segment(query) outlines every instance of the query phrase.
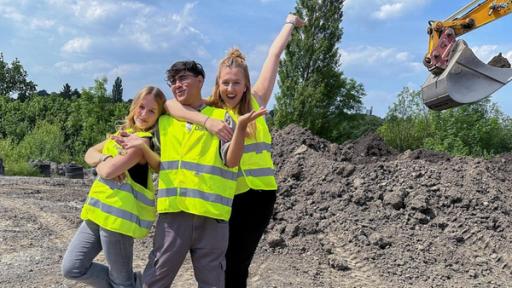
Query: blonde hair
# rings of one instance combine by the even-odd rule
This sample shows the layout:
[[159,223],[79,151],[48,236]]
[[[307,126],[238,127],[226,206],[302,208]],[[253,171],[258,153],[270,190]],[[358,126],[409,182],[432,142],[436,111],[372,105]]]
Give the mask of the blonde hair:
[[[220,94],[220,80],[221,70],[224,68],[231,68],[229,69],[237,68],[241,70],[242,72],[245,84],[245,90],[239,102],[233,110],[238,116],[243,115],[252,111],[251,100],[251,88],[249,70],[244,56],[238,48],[233,48],[228,51],[226,56],[221,60],[219,64],[214,87],[212,91],[212,94],[208,100],[207,106],[208,105],[219,108],[227,108]],[[247,134],[248,132],[248,137],[254,137],[256,130],[255,120],[248,125]]]
[[[142,89],[138,91],[131,104],[130,108],[129,113],[125,118],[122,125],[120,126],[118,130],[132,129],[136,132],[144,131],[136,126],[134,119],[134,114],[140,103],[145,97],[151,96],[156,101],[158,108],[158,116],[160,116],[164,110],[164,106],[166,99],[164,94],[159,88],[152,86],[147,86]],[[147,130],[151,130],[156,124],[156,121],[155,124]]]

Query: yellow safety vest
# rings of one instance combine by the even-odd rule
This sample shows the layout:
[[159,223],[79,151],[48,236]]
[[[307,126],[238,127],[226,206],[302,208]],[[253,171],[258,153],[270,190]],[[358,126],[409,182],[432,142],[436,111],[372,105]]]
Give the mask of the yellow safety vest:
[[[155,200],[154,191],[150,172],[148,171],[148,189],[137,183],[126,172],[126,178],[122,184],[110,179],[105,179],[98,176],[94,182],[90,190],[86,201],[82,209],[81,216],[82,219],[91,221],[106,229],[136,238],[143,238],[148,234],[156,217]],[[108,155],[115,156],[119,153],[120,147],[115,141],[108,139],[105,144],[102,153]],[[140,137],[151,137],[152,134],[148,132],[136,132],[135,134]]]
[[[157,199],[157,209],[158,213],[185,211],[189,213],[227,221],[231,213],[231,206],[236,186],[237,168],[229,168],[225,166],[220,156],[220,140],[201,126],[179,121],[167,115],[159,117],[159,126],[161,154],[161,161]],[[201,113],[215,119],[223,120],[226,114],[225,110],[205,106]]]
[[[255,137],[249,137],[244,140],[244,152],[240,162],[237,181],[236,195],[248,191],[249,189],[262,190],[277,190],[277,185],[275,177],[275,169],[273,164],[271,151],[272,145],[272,138],[264,117],[259,117],[256,121],[256,133]],[[251,105],[253,110],[259,110],[259,105],[254,97],[251,97]],[[238,122],[238,115],[230,111],[231,116]]]

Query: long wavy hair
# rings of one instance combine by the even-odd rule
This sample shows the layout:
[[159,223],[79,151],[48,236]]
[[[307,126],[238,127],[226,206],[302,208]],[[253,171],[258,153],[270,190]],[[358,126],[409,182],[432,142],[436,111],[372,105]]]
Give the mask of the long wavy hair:
[[[158,108],[158,116],[160,116],[164,110],[164,106],[166,99],[165,95],[159,88],[152,86],[147,86],[142,89],[138,91],[131,104],[130,108],[129,113],[125,118],[121,126],[120,125],[120,130],[132,129],[136,132],[143,131],[143,130],[135,126],[134,116],[135,112],[141,101],[147,97],[153,97],[157,104]],[[145,130],[144,131],[153,129],[157,122],[155,122],[153,126]]]
[[[251,104],[251,86],[249,72],[245,57],[238,48],[231,48],[226,55],[219,63],[214,87],[211,95],[206,104],[218,108],[228,109],[228,108],[222,99],[220,92],[220,77],[222,69],[227,68],[239,68],[242,72],[245,84],[245,91],[242,96],[239,103],[234,107],[232,109],[238,116],[246,114],[253,110]],[[256,130],[255,120],[248,125],[247,133],[249,137],[254,137]]]

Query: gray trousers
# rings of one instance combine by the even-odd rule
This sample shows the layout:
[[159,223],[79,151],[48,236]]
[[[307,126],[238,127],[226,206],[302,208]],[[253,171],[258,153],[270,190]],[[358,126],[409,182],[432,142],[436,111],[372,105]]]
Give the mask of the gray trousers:
[[[69,245],[62,262],[62,272],[65,278],[78,281],[89,285],[93,287],[135,287],[135,283],[134,274],[132,269],[133,255],[133,246],[134,240],[132,237],[104,229],[92,222],[88,221],[84,221],[79,228]],[[93,259],[103,250],[108,266],[93,262]]]
[[153,248],[149,255],[149,259],[143,274],[144,287],[156,288],[165,287],[170,287],[189,250],[194,270],[194,275],[199,288],[224,288],[225,256],[228,242],[229,226],[227,222],[184,212],[159,214],[156,224]]

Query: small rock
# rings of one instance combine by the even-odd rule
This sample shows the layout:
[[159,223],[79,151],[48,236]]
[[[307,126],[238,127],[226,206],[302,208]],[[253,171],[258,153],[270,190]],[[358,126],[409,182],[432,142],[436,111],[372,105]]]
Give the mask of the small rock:
[[267,239],[267,243],[270,248],[282,248],[286,247],[286,243],[282,236],[277,234],[270,234]]
[[329,255],[328,258],[328,262],[331,268],[332,268],[339,271],[346,271],[350,270],[350,268],[347,261],[338,257],[337,257],[334,255]]
[[382,234],[376,232],[376,233],[371,234],[369,238],[371,244],[375,246],[377,246],[382,249],[384,249],[388,247],[392,244],[390,240],[386,239]]
[[308,149],[309,148],[305,145],[303,144],[297,148],[293,153],[293,155],[296,155],[301,154],[307,151]]

